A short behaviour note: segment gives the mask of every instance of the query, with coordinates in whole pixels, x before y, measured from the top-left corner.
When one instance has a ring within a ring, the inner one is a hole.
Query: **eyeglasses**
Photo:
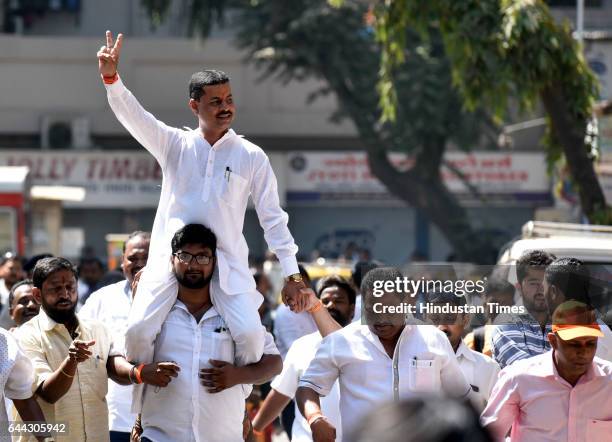
[[[192,255],[190,252],[180,251],[173,254],[176,257],[183,263],[188,265],[191,264],[194,258],[199,265],[206,265],[210,263],[212,259],[212,257],[205,255]]]

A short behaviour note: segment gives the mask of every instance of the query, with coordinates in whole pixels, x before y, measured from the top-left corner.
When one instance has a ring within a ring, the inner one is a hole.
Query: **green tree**
[[[381,76],[379,87],[384,118],[393,119],[401,98],[395,94],[395,72],[405,61],[406,48],[409,43],[404,30],[410,27],[420,29],[424,34],[433,21],[439,24],[446,52],[452,64],[453,80],[468,107],[485,106],[495,109],[498,117],[503,115],[510,97],[516,97],[523,109],[529,109],[539,100],[545,109],[548,120],[548,132],[544,143],[550,166],[562,159],[566,164],[579,194],[582,210],[592,223],[612,223],[612,210],[608,207],[593,166],[597,153],[585,135],[598,89],[597,82],[586,64],[579,46],[572,38],[569,24],[557,24],[543,0],[377,0],[371,2],[376,23],[376,35],[383,48],[381,59]],[[329,0],[337,6],[350,2],[343,0]]]
[[[483,133],[497,134],[487,114],[475,106],[474,112],[465,112],[461,97],[452,85],[450,64],[444,53],[443,42],[436,27],[428,28],[424,37],[406,28],[406,62],[397,68],[394,74],[394,84],[398,99],[396,122],[381,123],[378,91],[380,45],[376,42],[373,29],[364,21],[368,6],[357,1],[336,9],[323,0],[263,0],[243,5],[242,12],[236,21],[239,30],[238,43],[264,71],[266,75],[275,75],[282,81],[309,78],[324,79],[327,87],[313,93],[312,99],[321,94],[334,93],[340,103],[336,118],[351,118],[365,147],[371,171],[392,193],[412,206],[423,211],[448,239],[459,259],[481,262],[493,260],[496,249],[487,238],[472,228],[466,211],[441,180],[440,171],[444,164],[444,153],[450,144],[466,149],[476,144]],[[408,152],[414,159],[414,165],[408,170],[399,170],[389,159],[389,152]]]

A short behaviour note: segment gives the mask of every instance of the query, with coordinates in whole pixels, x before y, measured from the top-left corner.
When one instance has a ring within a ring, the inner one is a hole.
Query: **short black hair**
[[[79,261],[78,268],[79,272],[84,265],[93,264],[95,265],[102,270],[105,268],[103,263],[99,258],[95,257],[82,257]]]
[[[546,268],[545,275],[545,279],[548,284],[557,287],[563,294],[567,300],[572,299],[590,305],[589,292],[589,273],[587,268],[580,259],[568,257],[563,257],[555,260]]]
[[[458,306],[466,305],[466,296],[458,296],[451,292],[429,292],[426,297],[428,302],[436,304],[450,304]]]
[[[359,261],[353,266],[351,278],[353,283],[355,287],[360,288],[362,281],[364,277],[368,272],[374,268],[382,266],[379,262],[370,261]]]
[[[485,296],[491,295],[493,293],[500,293],[515,294],[515,287],[507,280],[500,277],[493,276],[488,278],[487,279],[484,290]]]
[[[345,278],[341,276],[337,275],[331,275],[322,278],[318,281],[316,293],[319,298],[324,290],[331,287],[337,287],[343,290],[347,293],[349,304],[354,305],[356,301],[356,291],[353,285]]]
[[[533,267],[536,267],[542,270],[552,262],[555,260],[555,256],[543,250],[530,250],[524,252],[519,258],[516,263],[516,269],[517,281],[521,284],[527,275],[528,270]]]
[[[125,253],[127,244],[133,239],[139,237],[140,237],[145,240],[149,240],[149,242],[151,238],[151,234],[150,232],[137,230],[137,231],[132,232],[128,237],[123,244],[123,250],[122,248],[123,253]]]
[[[187,224],[176,232],[173,237],[171,242],[172,254],[176,253],[184,246],[188,244],[198,244],[211,249],[214,255],[216,254],[217,242],[216,235],[207,227],[201,224]]]
[[[34,255],[27,260],[23,266],[23,270],[29,273],[30,272],[32,271],[38,261],[44,258],[54,257],[53,256],[53,255],[49,253],[44,253],[42,254]]]
[[[204,87],[209,86],[228,83],[230,80],[229,76],[224,72],[219,70],[209,69],[211,70],[204,70],[193,74],[189,82],[189,97],[197,101],[204,95]]]
[[[76,280],[78,277],[76,269],[71,262],[64,258],[60,257],[53,257],[49,258],[44,258],[38,261],[33,271],[32,279],[34,287],[41,289],[44,283],[52,274],[62,270],[68,270],[72,272]]]
[[[21,287],[27,285],[33,286],[33,281],[30,279],[25,279],[14,284],[11,288],[9,293],[8,302],[8,308],[10,309],[12,306],[14,299],[16,290]]]
[[[376,281],[395,281],[403,278],[401,271],[395,267],[377,267],[370,270],[365,276],[362,281],[360,289],[362,296],[371,295],[374,291],[374,285]],[[405,294],[403,293],[396,293],[403,299]]]

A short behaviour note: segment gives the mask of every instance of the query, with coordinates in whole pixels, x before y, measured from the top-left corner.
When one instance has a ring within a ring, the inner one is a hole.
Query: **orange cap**
[[[604,336],[600,329],[599,325],[597,324],[594,310],[583,303],[571,300],[563,303],[556,308],[553,314],[552,321],[552,331],[558,335],[562,340],[570,340],[581,337],[602,337]]]

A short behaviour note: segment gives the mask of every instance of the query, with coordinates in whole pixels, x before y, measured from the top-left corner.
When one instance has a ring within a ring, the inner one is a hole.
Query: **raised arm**
[[[119,34],[115,42],[110,31],[106,31],[106,45],[102,46],[97,54],[99,65],[99,70],[107,90],[108,101],[115,115],[120,122],[140,144],[141,144],[156,158],[163,170],[166,166],[169,155],[173,153],[172,146],[178,144],[180,129],[173,128],[158,120],[143,108],[138,101],[124,85],[118,74],[118,66],[123,40],[123,35]]]

